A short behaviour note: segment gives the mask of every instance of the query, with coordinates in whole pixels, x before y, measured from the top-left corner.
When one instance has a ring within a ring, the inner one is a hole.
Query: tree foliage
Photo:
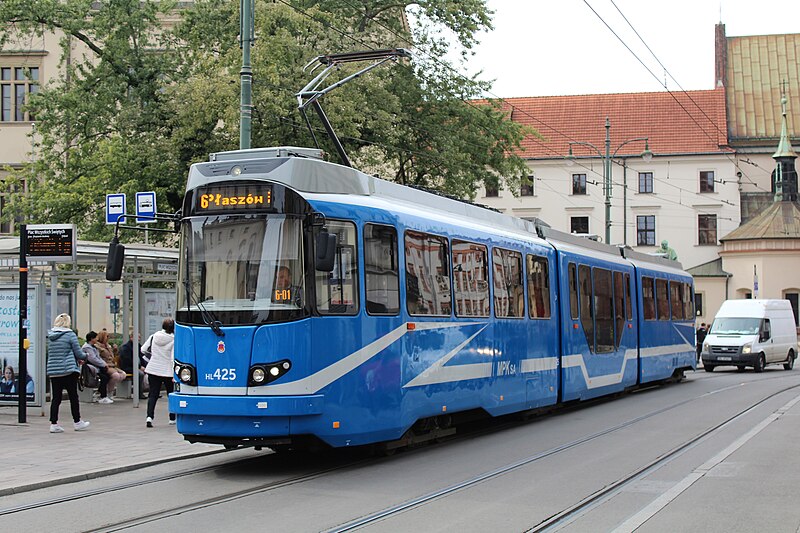
[[[12,209],[29,222],[77,221],[82,238],[101,239],[109,237],[103,214],[105,193],[156,190],[160,212],[179,210],[189,164],[206,159],[209,152],[238,148],[240,47],[238,3],[227,0],[197,0],[188,7],[170,2],[127,0],[4,0],[0,5],[0,44],[7,48],[29,36],[52,32],[62,36],[62,73],[32,97],[28,110],[36,117],[34,137],[35,159],[5,181]],[[491,15],[483,0],[431,0],[413,4],[389,0],[255,0],[253,146],[312,145],[314,140],[297,111],[296,94],[313,76],[303,68],[317,55],[347,51],[408,46],[413,42],[414,59],[377,70],[326,95],[323,105],[352,160],[365,169],[405,184],[434,188],[462,197],[473,197],[480,183],[516,182],[525,170],[524,162],[512,154],[528,132],[512,122],[502,107],[490,101],[474,102],[490,84],[466,79],[441,60],[453,39],[468,53],[476,44],[480,31],[491,28]],[[311,116],[314,135],[324,149],[333,152],[319,124]],[[335,75],[338,80],[364,65],[345,66]],[[13,194],[23,179],[28,183],[28,194]]]

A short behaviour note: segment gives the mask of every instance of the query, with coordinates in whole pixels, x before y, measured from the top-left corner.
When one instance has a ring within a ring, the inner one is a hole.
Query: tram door
[[[569,318],[563,331],[562,388],[562,400],[587,399],[621,390],[636,383],[637,369],[636,335],[626,309],[625,273],[614,264],[589,265],[570,261],[567,266],[569,303],[568,308]]]

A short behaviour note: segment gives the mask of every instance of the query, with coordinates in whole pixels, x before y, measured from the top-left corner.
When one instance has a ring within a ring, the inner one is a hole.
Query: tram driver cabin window
[[[328,231],[337,236],[337,247],[333,272],[316,272],[316,306],[320,314],[331,315],[337,314],[352,315],[358,313],[358,262],[356,254],[356,229],[353,223],[328,219],[327,226]]]
[[[407,231],[405,235],[406,297],[407,310],[410,315],[421,315],[450,316],[452,308],[450,278],[448,267],[449,262],[448,243],[446,238],[416,231]]]

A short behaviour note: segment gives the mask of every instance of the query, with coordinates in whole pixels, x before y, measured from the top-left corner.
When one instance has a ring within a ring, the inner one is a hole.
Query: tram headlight
[[[255,383],[263,383],[266,378],[266,374],[263,368],[259,367],[252,370],[252,381]]]
[[[191,382],[192,380],[192,373],[191,369],[187,367],[182,367],[184,368],[181,368],[178,374],[180,381],[187,384]]]
[[[248,386],[259,386],[268,384],[286,374],[291,368],[291,362],[287,359],[275,362],[261,363],[251,366],[248,376]]]
[[[184,384],[193,386],[197,384],[196,372],[193,366],[189,364],[186,364],[176,360],[174,364],[174,371],[177,377],[178,382]]]

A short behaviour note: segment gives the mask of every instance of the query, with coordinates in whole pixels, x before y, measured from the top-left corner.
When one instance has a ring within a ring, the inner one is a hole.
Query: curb
[[[120,473],[132,471],[149,467],[169,462],[174,462],[224,453],[230,451],[225,449],[201,452],[194,454],[168,457],[139,463],[78,474],[62,478],[28,484],[15,487],[4,488],[0,488],[0,497],[8,495],[14,495],[55,486],[105,477]]]

